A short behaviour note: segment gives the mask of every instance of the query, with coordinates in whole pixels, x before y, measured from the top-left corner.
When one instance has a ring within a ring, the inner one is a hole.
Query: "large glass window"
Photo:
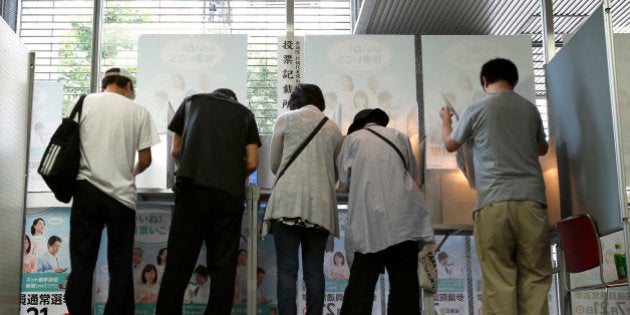
[[[124,66],[135,72],[137,65],[137,45],[139,36],[145,34],[248,34],[248,102],[256,115],[261,133],[271,133],[276,115],[276,59],[277,37],[286,34],[285,0],[210,1],[203,0],[102,0],[102,25],[100,30],[101,54],[100,58],[101,72],[114,65]],[[36,52],[36,81],[58,81],[64,83],[64,109],[79,94],[89,92],[93,25],[94,1],[76,0],[21,0],[18,33],[29,49]],[[295,35],[330,34],[351,34],[350,0],[295,0]]]

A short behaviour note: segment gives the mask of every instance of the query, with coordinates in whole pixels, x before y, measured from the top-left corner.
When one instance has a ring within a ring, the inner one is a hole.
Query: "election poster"
[[[69,240],[70,209],[65,207],[53,208],[28,208],[25,217],[25,228],[22,272],[22,280],[20,300],[20,314],[25,315],[52,314],[66,314],[67,310],[64,295],[70,269]]]
[[[205,35],[143,35],[138,38],[137,101],[149,110],[155,123],[161,142],[152,148],[153,160],[152,167],[136,177],[136,186],[142,188],[166,188],[171,186],[174,166],[170,158],[171,140],[167,128],[172,117],[187,96],[199,93],[209,93],[218,88],[228,88],[234,91],[241,103],[248,105],[247,98],[247,35],[209,34]]]
[[[508,36],[470,35],[426,35],[421,37],[422,45],[422,57],[424,117],[426,136],[426,169],[456,169],[455,154],[446,151],[442,142],[442,124],[439,114],[440,109],[445,106],[450,107],[453,114],[453,127],[457,124],[458,118],[468,104],[483,97],[485,94],[480,84],[479,75],[481,67],[485,62],[498,57],[507,58],[516,64],[519,74],[519,79],[515,91],[535,104],[534,79],[531,39],[529,35]]]

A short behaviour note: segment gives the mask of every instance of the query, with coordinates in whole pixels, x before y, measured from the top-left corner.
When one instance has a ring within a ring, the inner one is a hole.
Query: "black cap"
[[[389,118],[387,114],[382,110],[378,108],[372,109],[365,109],[358,112],[354,117],[352,124],[349,126],[347,134],[351,134],[353,132],[363,128],[367,123],[373,122],[384,127],[388,124]]]

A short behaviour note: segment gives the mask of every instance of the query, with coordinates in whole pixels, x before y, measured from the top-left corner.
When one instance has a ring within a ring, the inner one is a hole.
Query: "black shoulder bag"
[[[328,119],[328,117],[324,117],[316,127],[309,135],[293,154],[285,166],[278,174],[275,181],[274,186],[283,175],[288,168],[294,161],[308,144],[314,137],[323,126]]]
[[[78,101],[74,107],[69,117],[63,118],[61,125],[54,132],[44,153],[37,172],[41,175],[45,182],[54,194],[56,199],[67,204],[74,195],[76,183],[76,178],[79,170],[80,156],[80,149],[79,126],[83,103],[86,95],[81,95]],[[74,117],[78,114],[77,122],[74,121]]]

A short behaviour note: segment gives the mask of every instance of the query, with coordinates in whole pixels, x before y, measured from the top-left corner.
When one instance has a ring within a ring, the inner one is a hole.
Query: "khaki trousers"
[[[545,315],[549,313],[547,298],[552,279],[548,217],[546,208],[536,202],[530,201],[502,201],[487,206],[474,213],[474,239],[478,257],[483,275],[483,315],[496,314],[502,315],[513,314],[520,314]]]

